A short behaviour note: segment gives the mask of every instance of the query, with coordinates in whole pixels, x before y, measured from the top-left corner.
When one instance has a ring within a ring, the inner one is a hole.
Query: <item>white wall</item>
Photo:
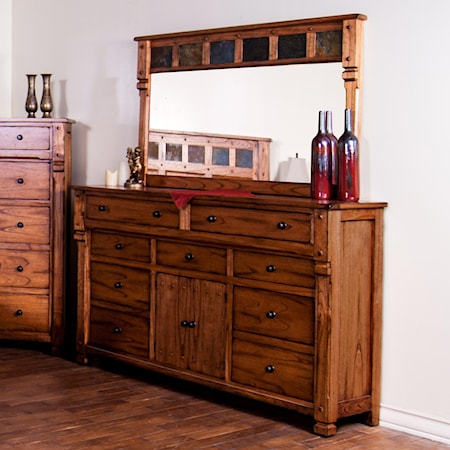
[[[8,117],[11,113],[11,82],[12,60],[12,48],[11,44],[12,34],[12,0],[0,0],[0,117]]]
[[[136,45],[133,36],[212,27],[360,12],[369,15],[366,25],[363,111],[362,154],[362,194],[366,199],[389,201],[386,212],[382,392],[382,417],[385,423],[436,437],[450,443],[450,360],[448,346],[450,339],[450,295],[447,285],[450,248],[450,213],[446,203],[449,190],[450,143],[446,137],[450,95],[450,63],[448,57],[448,19],[450,3],[439,0],[380,0],[369,2],[354,0],[330,0],[302,2],[295,0],[257,0],[244,2],[240,0],[167,0],[163,2],[154,0],[14,0],[12,5],[13,27],[12,114],[24,118],[24,103],[26,91],[25,73],[53,73],[53,92],[56,116],[68,116],[78,121],[74,131],[74,180],[78,183],[101,183],[106,166],[116,167],[126,148],[137,144],[138,101],[135,86]]]

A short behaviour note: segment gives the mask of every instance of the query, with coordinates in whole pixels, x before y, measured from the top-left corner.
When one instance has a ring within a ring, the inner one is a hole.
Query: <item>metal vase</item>
[[[26,101],[25,105],[25,109],[28,114],[27,118],[36,118],[35,114],[38,108],[38,104],[37,102],[35,90],[35,86],[36,74],[27,74],[28,84],[28,89]]]
[[[53,103],[51,94],[50,83],[51,74],[41,74],[43,81],[43,90],[42,97],[40,105],[41,110],[43,113],[43,118],[51,118],[51,113],[53,109]]]

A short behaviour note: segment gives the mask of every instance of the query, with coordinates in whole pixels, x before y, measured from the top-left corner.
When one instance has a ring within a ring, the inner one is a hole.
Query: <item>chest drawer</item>
[[[232,381],[279,394],[293,397],[312,402],[313,396],[313,375],[314,371],[313,356],[290,349],[277,346],[275,342],[272,346],[266,341],[248,340],[241,338],[233,338],[232,351],[232,370],[231,375]]]
[[[50,127],[36,127],[32,126],[28,127],[12,126],[2,126],[0,129],[0,150],[12,150],[16,149],[27,150],[46,150],[50,149]]]
[[[49,252],[45,251],[10,251],[0,250],[0,286],[39,288],[49,288]]]
[[[111,264],[107,264],[96,262],[91,262],[91,294],[94,299],[103,300],[108,302],[115,303],[132,308],[147,310],[149,309],[150,278],[150,271],[142,270]]]
[[[151,247],[149,239],[142,238],[124,234],[108,233],[97,232],[93,231],[91,235],[91,250],[93,255],[112,257],[148,263],[150,262],[150,249]]]
[[[245,278],[299,286],[312,289],[315,285],[314,262],[311,260],[271,254],[236,251],[234,254],[234,276]]]
[[[17,199],[48,200],[50,193],[50,167],[48,163],[42,162],[24,162],[20,161],[14,162],[0,160],[0,172],[2,175],[0,178],[0,198]]]
[[[234,287],[233,316],[233,328],[238,330],[303,343],[309,345],[314,344],[314,299],[268,291],[241,287]]]
[[[26,295],[19,293],[10,294],[8,293],[1,293],[0,307],[1,311],[0,318],[0,334],[4,331],[11,331],[15,332],[19,331],[30,332],[49,333],[49,310],[48,297],[44,295]]]
[[[179,211],[173,202],[169,201],[165,202],[132,200],[117,198],[108,198],[88,195],[86,203],[86,215],[88,219],[92,219],[112,221],[117,221],[129,223],[172,228],[179,228]]]
[[[149,356],[149,319],[135,315],[128,314],[94,306],[90,310],[90,344],[109,350],[131,355],[148,358]]]
[[[0,206],[0,241],[4,243],[20,243],[43,244],[49,244],[49,208],[45,207],[30,207],[8,206]]]
[[[237,208],[217,207],[194,205],[191,211],[191,229],[194,231],[203,231],[217,233],[230,234],[271,239],[293,241],[303,243],[312,243],[312,215],[308,213],[292,213],[284,211],[268,211]]]
[[[166,266],[200,271],[217,274],[226,275],[226,249],[201,246],[182,242],[176,243],[161,241],[157,241],[157,263]]]

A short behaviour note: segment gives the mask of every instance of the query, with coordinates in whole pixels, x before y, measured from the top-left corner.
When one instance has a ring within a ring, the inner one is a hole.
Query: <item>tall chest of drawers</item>
[[[29,340],[50,343],[53,354],[62,352],[64,341],[64,310],[65,248],[67,217],[67,196],[71,173],[71,126],[73,121],[66,119],[2,119],[0,125],[0,339]]]
[[[314,431],[326,437],[335,434],[337,421],[343,417],[362,415],[371,426],[378,424],[379,406],[383,203],[320,203],[307,198],[261,195],[246,198],[199,195],[179,211],[166,188],[147,188],[138,191],[103,187],[74,187],[74,224],[78,255],[78,310],[77,359],[85,364],[91,355],[102,355],[138,366],[294,410],[315,417]]]

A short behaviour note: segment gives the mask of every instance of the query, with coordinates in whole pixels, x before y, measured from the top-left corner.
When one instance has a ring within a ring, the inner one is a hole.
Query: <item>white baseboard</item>
[[[393,429],[422,437],[450,445],[450,421],[445,419],[426,416],[420,413],[398,409],[381,404],[380,415],[380,425]]]

